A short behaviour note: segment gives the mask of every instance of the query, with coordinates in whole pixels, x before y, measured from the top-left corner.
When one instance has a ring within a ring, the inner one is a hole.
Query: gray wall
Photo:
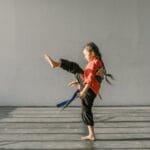
[[[109,86],[105,81],[102,86],[101,92],[103,99],[101,103],[97,97],[95,105],[150,105],[149,93],[150,85],[150,66],[150,59],[149,61],[150,51],[149,49],[150,45],[150,0],[0,0],[0,106],[9,106],[27,106],[31,105],[40,106],[49,106],[54,105],[61,99],[69,97],[74,90],[67,87],[67,83],[74,79],[73,75],[67,73],[60,69],[52,70],[42,56],[44,53],[48,53],[58,60],[61,57],[67,58],[79,62],[82,67],[84,67],[86,63],[82,54],[82,48],[84,44],[90,41],[94,41],[101,49],[106,66],[110,72],[114,75],[116,79],[113,86]],[[80,105],[80,101],[76,101],[73,105]]]

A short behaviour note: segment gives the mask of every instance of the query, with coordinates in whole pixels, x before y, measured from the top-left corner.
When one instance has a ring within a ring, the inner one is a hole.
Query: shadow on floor
[[[10,107],[4,106],[0,106],[0,120],[4,118],[12,117],[11,116],[11,114],[10,113],[14,111],[14,109],[15,111],[17,107]]]

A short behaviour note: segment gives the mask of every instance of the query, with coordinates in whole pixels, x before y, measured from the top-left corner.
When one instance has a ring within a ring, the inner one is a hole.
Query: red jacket
[[[84,83],[89,85],[90,87],[96,95],[99,93],[100,87],[101,85],[100,84],[95,77],[96,77],[96,74],[97,70],[103,66],[101,61],[96,57],[93,57],[88,63],[85,68],[84,70],[83,79]]]

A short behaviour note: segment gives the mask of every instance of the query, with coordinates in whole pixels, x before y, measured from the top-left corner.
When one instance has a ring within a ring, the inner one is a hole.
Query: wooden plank
[[[12,113],[6,114],[2,113],[0,114],[0,118],[8,117],[9,118],[26,118],[28,117],[33,118],[31,117],[40,118],[47,118],[45,117],[53,118],[57,118],[62,117],[60,118],[64,117],[63,118],[80,117],[81,115],[81,113],[77,112],[79,113],[71,113],[71,115],[68,111],[68,113],[37,113],[33,112],[35,113],[30,112],[32,113],[27,112],[29,113],[23,112],[25,113]],[[113,113],[108,114],[100,113],[94,113],[94,116],[97,117],[109,116],[120,117],[118,116],[125,117],[150,117],[150,113],[127,113],[129,114],[123,113],[115,113],[111,114]]]
[[[38,110],[47,110],[51,109],[55,110],[59,108],[55,107],[55,106],[50,107],[52,106],[42,106],[44,107],[38,106],[0,106],[0,110],[10,110],[14,109],[23,110],[34,110],[32,109],[40,111]],[[94,109],[100,109],[105,110],[107,109],[111,110],[109,109],[113,110],[117,109],[118,110],[130,109],[131,110],[135,109],[138,110],[136,109],[140,110],[142,109],[146,110],[150,110],[150,106],[148,105],[144,106],[97,106],[99,107],[95,106]],[[80,107],[81,106],[77,107],[71,106],[72,107],[68,107],[68,109],[79,109]]]
[[[79,149],[77,150],[89,149],[89,147],[93,149],[120,149],[124,148],[129,149],[131,150],[132,148],[141,149],[146,148],[144,149],[149,149],[150,147],[150,142],[148,141],[138,141],[134,140],[136,141],[100,141],[93,143],[89,143],[76,141],[72,141],[70,144],[70,141],[60,141],[59,143],[54,141],[42,142],[14,142],[6,144],[6,142],[2,147],[0,143],[0,148],[11,149],[18,149],[20,150],[25,148],[26,146],[26,149],[37,149],[35,150],[44,149],[50,149],[54,150],[58,149],[63,150],[74,149],[72,150]]]
[[[0,119],[0,122],[38,122],[36,123],[41,122],[67,122],[65,123],[72,122],[81,122],[81,117],[76,118],[72,117],[74,118],[70,117],[72,118],[67,119],[69,118],[4,118]],[[110,116],[103,116],[101,117],[95,117],[95,122],[102,122],[100,121],[105,122],[135,122],[133,121],[140,122],[150,122],[150,117],[130,117],[132,116],[126,117],[127,116],[123,117],[125,116],[118,117]]]
[[[70,128],[78,128],[82,127],[82,123],[71,123],[73,122],[66,123],[62,122],[54,123],[42,123],[44,122],[36,123],[32,123],[34,122],[28,123],[22,122],[18,123],[14,122],[16,123],[11,122],[10,124],[9,122],[7,123],[3,122],[5,123],[0,123],[0,129],[6,129],[4,128],[11,129],[24,129],[24,128],[28,129],[37,128],[35,129],[42,128],[65,128],[63,127]],[[150,127],[150,122],[114,122],[116,123],[108,122],[104,122],[106,123],[101,122],[97,122],[96,124],[95,122],[95,127],[98,128],[116,128],[114,129],[119,128],[145,128]]]
[[[76,133],[74,134],[79,133],[83,133],[83,129],[81,128],[72,128],[66,127],[62,128],[62,127],[60,128],[51,128],[53,129],[49,128],[45,129],[41,128],[37,129],[10,129],[4,128],[6,129],[0,129],[0,134],[16,133],[20,134],[27,133],[25,134],[29,133],[29,134],[33,133],[37,133],[42,134],[40,133],[44,134],[43,133],[47,134],[54,133],[69,133],[67,134]],[[97,133],[101,133],[110,134],[112,133],[117,134],[115,133],[126,134],[136,133],[140,134],[141,133],[150,134],[150,128],[95,128],[95,132]]]
[[[96,112],[103,111],[107,113],[108,112],[113,112],[111,111],[116,112],[150,112],[150,107],[146,106],[148,107],[93,107],[93,111],[98,111]],[[0,111],[10,112],[13,111],[19,112],[28,111],[26,112],[31,111],[35,112],[37,111],[39,112],[46,111],[48,112],[53,111],[51,112],[55,111],[59,111],[61,110],[55,107],[0,107]],[[68,107],[63,111],[74,111],[78,110],[77,111],[81,109],[81,107]]]
[[[74,122],[81,122],[81,118],[69,118],[71,119],[65,118],[2,118],[0,121],[1,122],[34,122],[38,123],[43,122],[67,122],[65,123]]]
[[[86,133],[74,133],[70,134],[68,133],[50,134],[49,133],[45,134],[27,134],[18,133],[14,134],[1,134],[0,138],[0,142],[20,141],[25,141],[23,142],[30,141],[63,141],[81,141],[81,136],[82,136]],[[114,134],[101,134],[97,133],[96,138],[97,136],[97,141],[121,141],[126,140],[130,141],[137,140],[141,141],[146,140],[150,140],[150,134],[118,134],[120,133]]]

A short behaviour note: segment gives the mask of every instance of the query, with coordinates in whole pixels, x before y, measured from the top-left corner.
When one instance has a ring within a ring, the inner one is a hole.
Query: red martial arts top
[[[100,84],[97,80],[96,77],[96,73],[100,67],[101,68],[103,66],[101,61],[96,57],[93,57],[88,63],[85,68],[84,70],[83,79],[84,83],[89,85],[90,87],[96,95],[99,93],[100,88]]]

